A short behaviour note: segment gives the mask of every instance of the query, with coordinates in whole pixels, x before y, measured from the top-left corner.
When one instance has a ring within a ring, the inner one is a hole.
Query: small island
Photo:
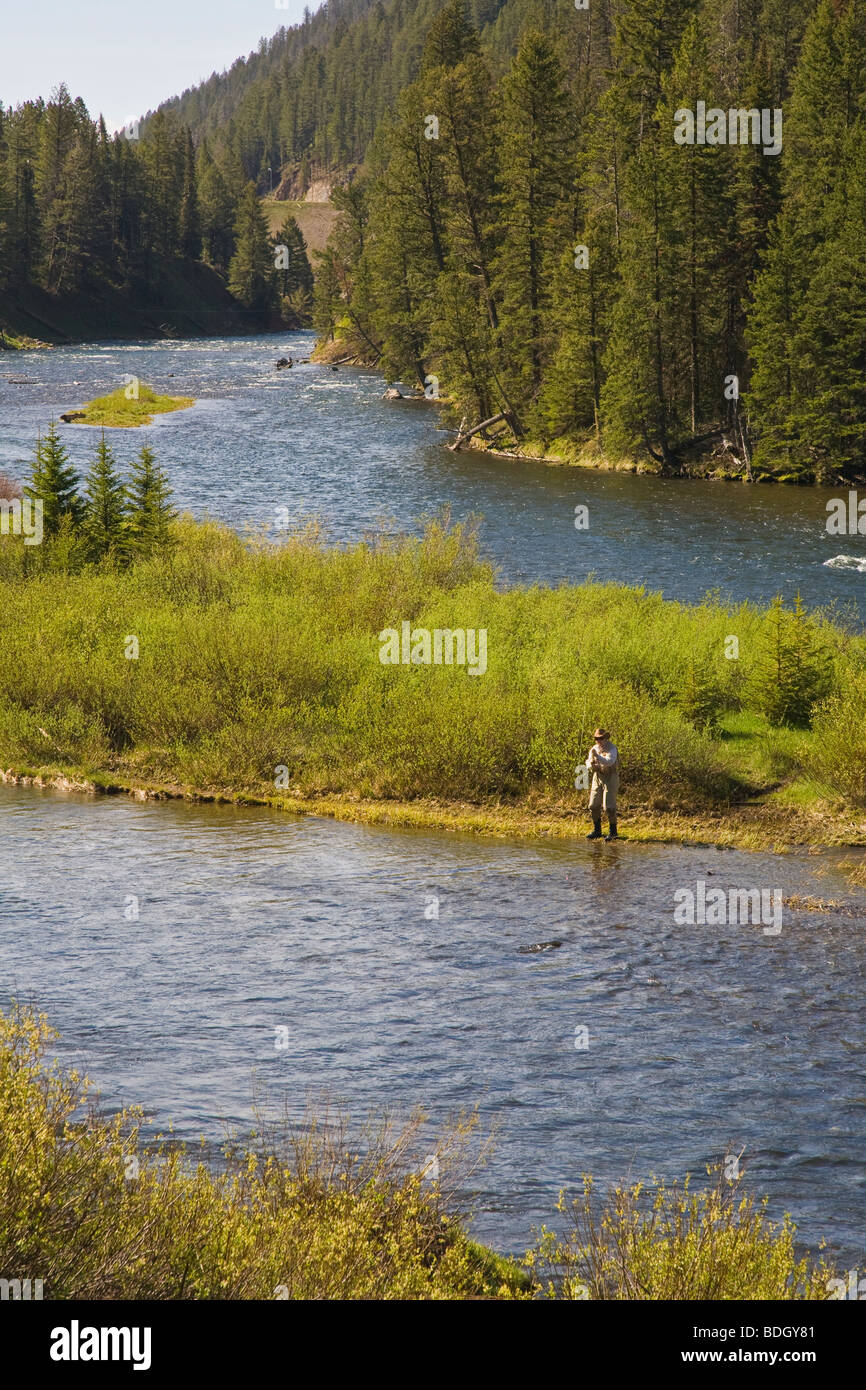
[[[160,396],[144,383],[133,377],[128,384],[105,396],[95,399],[79,409],[60,414],[62,422],[107,427],[128,428],[149,425],[156,414],[186,409],[194,404],[194,398]]]

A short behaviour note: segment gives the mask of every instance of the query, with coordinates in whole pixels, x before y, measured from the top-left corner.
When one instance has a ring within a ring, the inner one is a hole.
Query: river
[[[863,907],[847,889],[834,854],[777,856],[666,846],[535,843],[369,828],[248,809],[104,798],[0,785],[0,994],[34,1002],[61,1032],[60,1056],[89,1070],[108,1107],[141,1102],[158,1130],[174,1122],[178,1138],[220,1143],[226,1128],[248,1129],[257,1085],[301,1120],[309,1100],[345,1105],[358,1120],[393,1106],[427,1108],[430,1140],[453,1113],[479,1105],[483,1128],[498,1127],[497,1149],[478,1180],[474,1232],[502,1250],[523,1251],[536,1225],[553,1220],[557,1191],[591,1171],[598,1181],[703,1173],[705,1163],[741,1150],[749,1189],[769,1195],[772,1216],[791,1211],[808,1246],[827,1240],[843,1268],[862,1268],[866,1115]],[[182,507],[236,524],[272,525],[278,508],[321,514],[334,541],[350,541],[384,520],[408,528],[449,502],[456,517],[483,513],[482,542],[507,583],[582,579],[589,571],[693,601],[712,588],[755,602],[799,590],[810,605],[857,605],[866,576],[824,565],[835,553],[866,553],[866,541],[841,543],[823,531],[827,493],[578,472],[445,451],[433,406],[383,403],[377,374],[313,366],[274,371],[276,357],[309,353],[310,334],[261,339],[74,347],[5,357],[0,364],[0,468],[22,477],[21,463],[48,419],[136,375],[158,389],[196,396],[197,406],[135,434],[110,436],[123,463],[145,439],[156,449]],[[673,894],[702,882],[840,899],[850,911],[823,913],[786,906],[777,936],[752,925],[678,926]],[[95,435],[72,425],[62,432],[74,460],[84,466]],[[574,505],[589,505],[590,530],[574,531]],[[560,947],[532,954],[520,948],[556,939]]]
[[[806,604],[861,612],[866,583],[866,537],[827,535],[827,501],[848,491],[669,479],[502,460],[473,451],[450,453],[433,404],[382,401],[383,379],[374,372],[309,364],[277,371],[278,356],[308,357],[315,338],[308,332],[270,337],[76,346],[0,357],[0,469],[21,478],[38,432],[53,417],[118,387],[131,374],[160,391],[197,398],[192,409],[160,418],[147,430],[108,433],[122,464],[145,442],[151,443],[170,478],[178,503],[200,517],[207,513],[236,526],[276,527],[278,509],[321,516],[333,541],[351,541],[384,522],[416,530],[419,518],[450,504],[455,519],[481,514],[483,546],[507,583],[582,581],[587,574],[661,591],[670,598],[698,602],[708,590],[759,603],[800,592]],[[83,470],[93,449],[96,431],[73,425],[60,428],[71,457]],[[575,508],[588,507],[588,530],[575,530]],[[842,558],[863,563],[864,571],[826,566]]]
[[[106,1107],[141,1101],[163,1131],[172,1120],[179,1138],[219,1143],[228,1127],[249,1129],[256,1086],[301,1121],[308,1101],[342,1104],[358,1119],[392,1108],[426,1107],[432,1136],[457,1111],[479,1105],[483,1129],[499,1126],[495,1154],[480,1176],[474,1230],[500,1249],[524,1250],[535,1225],[552,1220],[558,1190],[590,1172],[599,1180],[704,1172],[706,1162],[740,1150],[750,1190],[769,1193],[774,1217],[791,1210],[807,1245],[829,1240],[847,1269],[862,1262],[866,1085],[862,1006],[866,957],[862,898],[850,916],[784,908],[777,936],[757,926],[679,926],[674,919],[674,892],[697,885],[782,888],[786,895],[814,892],[817,866],[824,896],[851,900],[831,854],[814,859],[652,845],[512,844],[450,834],[388,831],[258,810],[137,801],[0,786],[0,973],[5,993],[39,1004],[62,1033],[61,1056],[98,1080]],[[556,939],[562,946],[534,954],[520,948]]]

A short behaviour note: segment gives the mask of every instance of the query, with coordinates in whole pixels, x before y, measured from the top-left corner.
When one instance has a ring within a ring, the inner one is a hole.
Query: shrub
[[[796,1258],[794,1248],[795,1229],[787,1215],[779,1225],[766,1220],[766,1201],[759,1203],[742,1192],[742,1179],[727,1183],[719,1166],[714,1186],[694,1192],[688,1179],[682,1184],[614,1185],[603,1204],[596,1202],[591,1179],[585,1178],[582,1194],[569,1201],[561,1194],[558,1210],[571,1218],[569,1230],[561,1238],[546,1229],[527,1262],[543,1281],[548,1296],[616,1300],[727,1300],[828,1299],[828,1282],[835,1272],[824,1263]]]
[[[465,1184],[469,1122],[460,1122],[436,1147],[442,1177],[437,1182],[423,1181],[418,1172],[419,1116],[400,1128],[386,1121],[367,1128],[358,1145],[350,1145],[346,1126],[327,1114],[294,1131],[279,1123],[264,1126],[253,1148],[227,1153],[225,1168],[217,1173],[173,1144],[142,1147],[142,1111],[130,1108],[110,1118],[99,1112],[87,1081],[44,1060],[45,1050],[53,1035],[43,1018],[18,1007],[0,1017],[0,1269],[5,1277],[43,1279],[46,1299],[450,1298],[523,1295],[526,1279],[516,1267],[469,1242],[450,1207],[455,1187]]]
[[[774,725],[807,728],[811,726],[813,709],[819,700],[827,695],[832,684],[831,657],[821,641],[817,630],[808,618],[798,593],[793,613],[786,613],[781,598],[775,599],[768,615],[765,654],[755,678],[754,704]]]
[[[838,693],[823,701],[816,710],[812,726],[817,740],[807,753],[807,765],[817,781],[830,784],[837,792],[858,806],[866,806],[866,665],[848,673]]]

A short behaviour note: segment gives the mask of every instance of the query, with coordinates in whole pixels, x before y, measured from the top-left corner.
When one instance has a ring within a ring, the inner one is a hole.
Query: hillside
[[[305,178],[362,161],[383,115],[417,74],[426,34],[443,7],[442,0],[331,0],[302,24],[281,30],[246,58],[237,60],[229,70],[161,104],[158,111],[190,128],[196,142],[204,138],[220,163],[236,163],[263,193],[268,188],[270,167],[275,185],[281,170],[301,168]],[[500,70],[514,51],[519,33],[529,18],[547,25],[571,0],[538,3],[534,0],[470,0],[468,10],[495,69]]]
[[[788,4],[691,3],[687,0],[635,0],[605,8],[550,7],[548,28],[527,27],[503,72],[492,62],[462,0],[451,0],[430,28],[415,78],[386,114],[360,173],[335,198],[343,214],[318,277],[317,326],[342,357],[378,362],[390,378],[423,386],[444,401],[454,426],[496,429],[496,448],[584,464],[741,479],[830,484],[866,483],[866,0],[795,0]],[[486,40],[514,16],[504,7]]]
[[[58,295],[32,284],[0,292],[0,328],[13,337],[29,338],[54,344],[94,340],[213,336],[257,333],[270,326],[270,321],[242,307],[212,268],[196,263],[172,262],[163,266],[157,288],[142,284],[119,288],[106,282]]]

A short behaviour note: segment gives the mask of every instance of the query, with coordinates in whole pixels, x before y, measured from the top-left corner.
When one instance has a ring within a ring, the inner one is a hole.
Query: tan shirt
[[[618,748],[609,740],[603,744],[596,740],[591,748],[586,761],[586,766],[604,777],[609,775],[616,769],[618,762]]]

